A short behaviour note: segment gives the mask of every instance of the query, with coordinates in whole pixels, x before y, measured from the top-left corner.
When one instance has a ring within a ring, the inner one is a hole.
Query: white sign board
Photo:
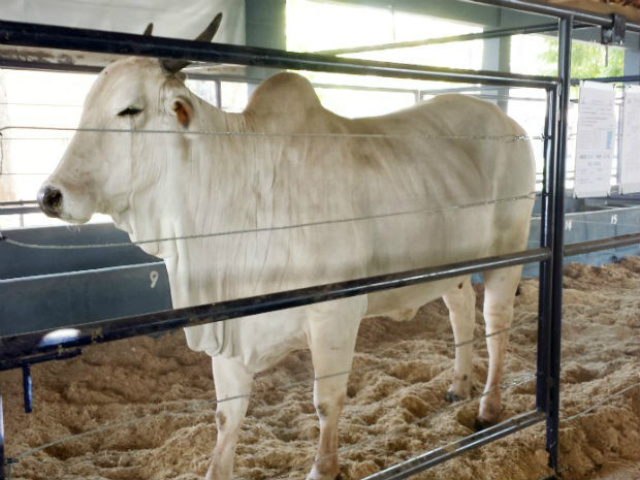
[[[640,192],[640,87],[636,86],[628,86],[625,90],[622,109],[622,124],[620,138],[620,159],[619,163],[620,167],[619,179],[620,179],[621,192],[625,194],[636,192]]]
[[[611,84],[606,84],[594,82],[583,82],[580,88],[575,165],[575,181],[574,192],[576,197],[602,197],[608,195],[610,187],[616,123],[615,116],[615,86]]]

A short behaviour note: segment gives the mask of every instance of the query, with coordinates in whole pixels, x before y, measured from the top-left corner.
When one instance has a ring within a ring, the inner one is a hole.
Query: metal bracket
[[[626,24],[627,22],[626,17],[616,14],[612,14],[612,23],[610,27],[601,27],[601,44],[606,45],[623,45],[625,42]]]
[[[48,353],[31,355],[20,358],[4,358],[0,357],[0,371],[13,369],[16,368],[22,368],[27,365],[31,366],[32,365],[49,361],[70,359],[82,354],[82,348],[71,348],[67,349],[59,348],[58,351]]]
[[[39,363],[54,360],[59,360],[72,358],[81,354],[83,352],[78,348],[50,354],[36,355],[29,358],[27,362],[21,361],[2,366],[12,368],[18,367],[22,369],[23,377],[23,396],[25,413],[32,413],[32,399],[33,401],[32,386],[31,365],[35,363]]]
[[[22,368],[23,378],[24,408],[26,413],[31,413],[32,409],[32,388],[31,365],[35,363],[72,358],[81,354],[82,350],[79,348],[75,348],[52,353],[31,356],[28,362],[18,360],[12,362],[11,360],[3,362],[4,369],[17,368]],[[3,418],[4,414],[3,409],[2,397],[0,394],[0,480],[11,479],[11,465],[19,461],[13,458],[5,458],[5,440]]]
[[[22,365],[23,381],[23,389],[24,407],[25,413],[32,413],[32,402],[33,398],[32,393],[32,388],[31,365],[27,363]]]

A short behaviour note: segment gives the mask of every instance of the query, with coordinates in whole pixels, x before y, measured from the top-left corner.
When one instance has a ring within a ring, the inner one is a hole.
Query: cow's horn
[[[196,37],[195,41],[209,42],[212,40],[219,28],[222,18],[222,13],[219,13],[201,34]],[[176,73],[190,64],[190,61],[184,60],[171,59],[169,60],[163,60],[162,65],[167,72]]]
[[[153,28],[153,23],[149,23],[143,33],[143,36],[152,36]]]
[[[222,13],[218,13],[211,23],[207,27],[196,39],[196,41],[211,42],[211,41],[217,32],[221,23],[222,17]]]

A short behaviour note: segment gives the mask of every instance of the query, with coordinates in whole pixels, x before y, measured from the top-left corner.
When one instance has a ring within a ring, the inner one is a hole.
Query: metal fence
[[[567,11],[559,7],[517,0],[476,1],[480,3],[558,17],[559,42],[559,74],[557,78],[519,75],[495,72],[444,69],[338,58],[328,55],[302,54],[257,48],[194,42],[0,21],[0,44],[22,47],[39,47],[113,54],[123,54],[255,66],[381,76],[540,89],[546,92],[546,116],[544,138],[545,166],[542,195],[540,248],[508,255],[296,290],[114,320],[108,320],[77,327],[65,337],[57,337],[53,343],[42,342],[44,337],[56,329],[1,338],[0,369],[22,368],[24,375],[25,403],[30,404],[30,364],[77,356],[86,345],[224,320],[441,279],[514,265],[540,262],[540,285],[538,347],[536,375],[536,409],[445,447],[427,453],[366,478],[370,480],[407,478],[425,469],[484,444],[540,422],[546,422],[546,447],[551,468],[558,472],[559,403],[562,288],[563,260],[565,256],[640,242],[640,233],[567,246],[563,243],[565,166],[572,34],[575,21],[611,29],[617,21],[605,16]],[[0,416],[0,480],[5,478],[4,438]],[[627,31],[640,32],[640,25],[626,24]],[[1,243],[20,244],[10,238],[1,237]]]

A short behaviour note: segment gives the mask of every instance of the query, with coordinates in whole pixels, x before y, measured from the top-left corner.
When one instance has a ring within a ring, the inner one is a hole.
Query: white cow
[[[131,57],[111,64],[101,73],[86,100],[80,126],[59,165],[38,193],[44,212],[72,223],[87,222],[96,211],[111,215],[117,227],[128,232],[132,240],[169,239],[142,244],[143,250],[166,261],[173,305],[177,308],[519,251],[526,248],[534,185],[534,160],[523,130],[493,104],[463,96],[445,95],[401,112],[379,117],[351,120],[324,110],[308,80],[293,73],[280,73],[267,80],[255,91],[244,113],[228,114],[200,100],[187,89],[178,70],[186,64]],[[231,479],[238,430],[245,415],[254,375],[272,366],[292,350],[310,347],[315,371],[314,401],[320,422],[319,452],[307,479],[328,480],[338,476],[338,418],[345,401],[347,375],[332,375],[350,370],[359,323],[363,317],[382,315],[408,320],[422,304],[442,296],[447,304],[457,344],[473,339],[475,295],[468,276],[186,329],[188,346],[211,355],[216,392],[218,438],[206,479]],[[514,297],[522,268],[513,267],[486,272],[484,314],[488,335],[511,325]],[[481,425],[496,423],[500,415],[500,385],[507,334],[488,338],[489,372],[477,419]],[[447,396],[451,401],[469,396],[472,381],[471,344],[456,349],[453,383]],[[174,237],[228,232],[222,235],[183,239]],[[216,23],[201,39],[210,41]]]

